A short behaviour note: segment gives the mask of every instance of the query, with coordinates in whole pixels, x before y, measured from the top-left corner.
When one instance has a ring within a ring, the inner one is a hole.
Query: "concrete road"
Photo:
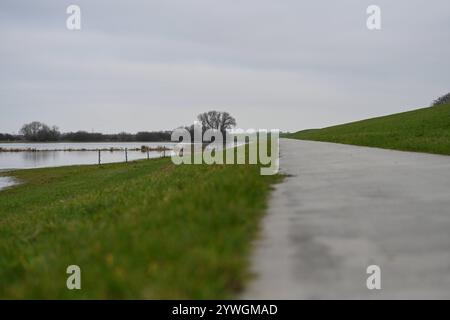
[[[381,299],[450,298],[450,157],[326,143],[281,139],[281,170],[290,176],[274,189],[252,261],[252,267],[255,277],[242,297],[247,299]],[[370,265],[378,265],[381,270],[381,290],[368,290],[366,284],[367,275],[366,268]]]

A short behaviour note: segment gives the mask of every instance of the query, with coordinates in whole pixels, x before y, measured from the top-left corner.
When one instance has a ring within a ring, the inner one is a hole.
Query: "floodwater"
[[[79,165],[98,164],[98,151],[39,151],[35,152],[25,151],[20,152],[0,152],[0,170],[22,169],[63,166],[70,165]],[[141,146],[147,146],[153,148],[160,146],[172,149],[175,143],[149,142],[109,142],[107,143],[0,143],[0,148],[9,149],[28,149],[45,150],[84,149],[88,150],[117,148],[124,149],[119,151],[101,151],[101,163],[125,162],[125,149],[141,148]],[[146,152],[128,150],[128,161],[147,158]],[[162,156],[162,153],[158,151],[149,151],[149,158],[157,158]]]
[[[0,177],[0,190],[14,185],[17,184],[17,180],[16,182],[13,178],[7,177]]]

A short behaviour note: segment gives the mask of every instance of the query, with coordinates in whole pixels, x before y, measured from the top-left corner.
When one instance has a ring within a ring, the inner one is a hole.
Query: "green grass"
[[[408,151],[412,151],[432,153],[450,155],[450,105],[447,104],[381,117],[320,129],[316,129],[300,131],[292,134],[285,135],[285,137],[297,139],[333,142],[339,143],[392,149]]]
[[[77,166],[16,171],[9,173],[25,183],[0,192],[0,298],[61,298],[65,299],[106,298],[143,298],[147,299],[182,298],[230,298],[240,291],[249,275],[247,269],[250,244],[258,229],[258,223],[263,214],[271,184],[279,180],[280,176],[261,176],[257,165],[173,165],[169,158],[98,166]],[[71,290],[66,289],[66,267],[73,264],[80,265],[82,272],[82,290]]]

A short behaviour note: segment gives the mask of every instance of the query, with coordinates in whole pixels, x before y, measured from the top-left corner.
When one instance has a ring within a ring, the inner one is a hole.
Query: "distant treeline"
[[[60,134],[59,141],[89,142],[131,142],[135,141],[156,142],[166,142],[171,140],[171,131],[161,131],[143,132],[139,132],[135,134],[126,133],[124,132],[116,134],[91,133],[84,131],[79,131],[75,132],[71,132]]]
[[[50,128],[43,126],[35,126],[35,128],[31,130],[21,130],[21,134],[17,135],[0,133],[0,141],[15,142],[13,141],[22,142],[56,142],[60,141],[75,142],[131,142],[135,141],[140,142],[166,142],[171,140],[171,131],[139,132],[135,134],[127,133],[124,132],[116,134],[111,134],[93,133],[82,131],[62,133],[58,131],[56,127]]]
[[[4,134],[0,133],[0,141],[16,141],[25,139],[23,137],[23,136],[18,135]]]
[[[18,135],[4,134],[0,134],[0,141],[19,141],[42,142],[64,141],[73,142],[131,142],[135,141],[150,142],[167,142],[171,141],[171,137],[172,131],[165,131],[139,132],[134,134],[123,132],[116,134],[106,134],[83,131],[61,133],[57,126],[51,127],[44,123],[37,121],[33,121],[22,126]],[[227,112],[223,112],[212,110],[198,115],[198,119],[202,126],[202,130],[212,129],[217,130],[225,134],[227,129],[230,129],[236,125],[236,120]],[[193,140],[194,125],[185,127],[190,133]]]

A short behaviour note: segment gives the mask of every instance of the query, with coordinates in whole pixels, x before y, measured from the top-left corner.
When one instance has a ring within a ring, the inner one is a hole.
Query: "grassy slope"
[[[450,155],[450,104],[421,109],[402,113],[345,124],[321,129],[306,130],[287,135],[286,137],[307,140],[325,141],[365,146],[377,147],[409,151],[415,151]]]
[[[167,158],[147,161],[97,166],[78,166],[17,171],[12,174],[27,183],[0,192],[0,298],[228,298],[241,288],[247,276],[246,269],[250,241],[254,237],[270,186],[279,176],[260,176],[258,166],[242,165],[188,165],[176,166]],[[82,290],[66,290],[66,267],[73,263],[82,268]]]

